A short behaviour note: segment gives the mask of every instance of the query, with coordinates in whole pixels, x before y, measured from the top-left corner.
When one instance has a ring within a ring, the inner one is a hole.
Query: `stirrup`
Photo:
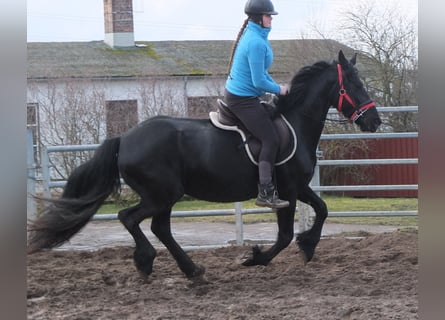
[[[275,187],[272,183],[262,185],[258,185],[258,195],[255,203],[257,206],[268,207],[273,209],[277,209],[284,208],[289,206],[289,202],[288,201],[279,199],[278,194]]]
[[[269,201],[269,199],[267,199],[257,198],[255,202],[255,203],[257,206],[266,207],[273,209],[279,209],[284,208],[289,206],[289,202],[285,200],[282,200],[278,198],[273,199],[273,201]]]

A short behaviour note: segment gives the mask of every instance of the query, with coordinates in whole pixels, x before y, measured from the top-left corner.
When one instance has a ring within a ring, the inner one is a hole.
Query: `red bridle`
[[[340,64],[337,64],[338,75],[339,87],[340,85],[339,93],[339,97],[337,109],[340,113],[342,111],[343,103],[344,99],[346,99],[350,105],[354,108],[354,112],[353,113],[349,118],[349,122],[354,122],[360,117],[370,108],[375,106],[375,103],[372,101],[368,102],[361,106],[357,107],[355,103],[349,95],[344,87],[343,80],[342,69]]]

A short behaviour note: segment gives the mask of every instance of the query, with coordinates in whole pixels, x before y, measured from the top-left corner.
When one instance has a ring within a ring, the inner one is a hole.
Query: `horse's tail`
[[[117,162],[120,142],[120,138],[106,139],[103,144],[97,149],[94,155],[90,160],[76,168],[70,175],[60,199],[45,199],[50,203],[39,216],[36,220],[32,221],[28,224],[29,237],[28,246],[28,252],[31,253],[46,248],[50,248],[58,246],[62,244],[69,239],[84,227],[109,195],[113,192],[117,192],[120,188],[120,182],[119,171]]]

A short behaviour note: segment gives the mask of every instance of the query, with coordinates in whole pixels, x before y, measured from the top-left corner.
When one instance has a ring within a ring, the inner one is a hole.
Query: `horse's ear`
[[[350,61],[351,64],[354,65],[356,64],[357,53],[356,52]]]
[[[339,63],[343,66],[345,66],[349,63],[348,62],[344,55],[342,50],[340,50],[338,55],[338,59]]]

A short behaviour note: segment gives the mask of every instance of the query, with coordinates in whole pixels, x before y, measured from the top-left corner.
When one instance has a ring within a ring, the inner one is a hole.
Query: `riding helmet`
[[[267,14],[272,15],[276,15],[279,13],[274,10],[274,7],[271,1],[272,0],[248,0],[245,6],[244,10],[246,14],[250,16],[253,15],[262,15]]]

